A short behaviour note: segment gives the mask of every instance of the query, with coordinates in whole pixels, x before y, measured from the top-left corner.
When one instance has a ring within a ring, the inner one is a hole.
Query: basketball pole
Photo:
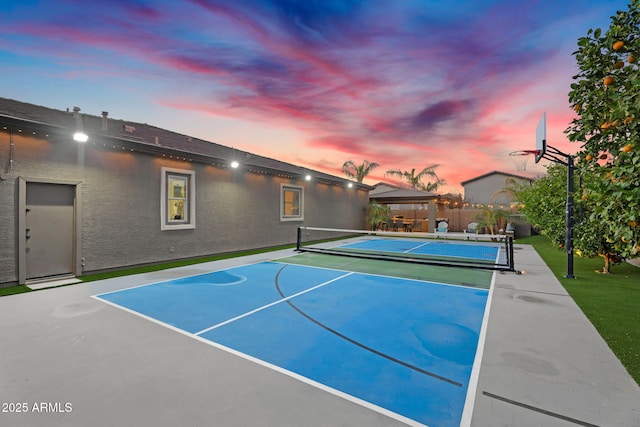
[[[575,223],[574,218],[574,156],[560,151],[552,146],[546,145],[545,154],[541,157],[553,162],[565,165],[567,168],[567,190],[565,216],[566,229],[565,230],[565,248],[567,256],[567,267],[565,278],[575,278],[574,273],[574,251],[573,232]],[[560,159],[558,156],[563,156],[565,160]]]
[[[573,231],[575,223],[574,222],[574,157],[571,155],[567,155],[567,190],[566,213],[566,229],[565,244],[567,252],[567,272],[564,278],[575,278],[574,273],[574,268],[573,263],[574,259],[573,254],[574,250]]]

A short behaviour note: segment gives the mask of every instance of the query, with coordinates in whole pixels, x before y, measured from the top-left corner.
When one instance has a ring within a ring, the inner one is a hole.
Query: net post
[[[301,251],[302,239],[302,227],[298,227],[297,230],[297,236],[296,247],[296,251],[299,252]]]
[[[509,259],[508,260],[509,270],[511,271],[515,271],[514,251],[513,240],[513,236],[507,236],[508,254]]]

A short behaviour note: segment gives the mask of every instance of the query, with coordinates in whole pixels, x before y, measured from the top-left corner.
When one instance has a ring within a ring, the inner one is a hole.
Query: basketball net
[[[535,150],[519,150],[508,153],[516,167],[516,171],[526,171],[526,166],[530,155],[534,155],[539,151]]]

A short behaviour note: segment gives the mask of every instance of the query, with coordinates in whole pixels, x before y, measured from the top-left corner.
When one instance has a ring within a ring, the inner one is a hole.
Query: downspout
[[[15,144],[12,137],[12,130],[10,127],[9,132],[10,137],[9,139],[10,143],[9,156],[9,169],[7,173],[10,174],[12,173],[14,162],[14,148]]]
[[[11,174],[13,170],[14,160],[14,148],[15,144],[13,140],[12,134],[12,130],[13,129],[9,128],[9,162],[8,169],[5,173],[10,175]],[[0,181],[6,180],[8,178],[7,177],[0,174]]]

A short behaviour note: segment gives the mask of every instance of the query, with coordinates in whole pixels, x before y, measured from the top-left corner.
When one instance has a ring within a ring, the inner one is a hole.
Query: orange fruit
[[[613,43],[613,50],[617,51],[621,49],[624,45],[624,42],[622,41],[615,41],[617,42]]]
[[[589,156],[588,154],[585,158],[586,161],[591,161],[593,158],[593,156],[589,154]]]
[[[612,84],[614,80],[613,77],[609,76],[608,76],[604,78],[603,83],[606,86],[608,86]]]
[[[624,62],[620,61],[619,61],[615,63],[614,66],[615,69],[619,69],[623,67],[624,66]]]
[[[585,200],[586,201],[588,197],[586,194],[583,194],[582,196],[582,200]]]
[[[635,56],[634,58],[633,54],[630,54],[627,60],[628,64],[629,62],[630,64],[635,62]]]
[[[633,151],[633,147],[631,143],[628,144],[621,148],[621,151],[625,152],[629,152]]]

